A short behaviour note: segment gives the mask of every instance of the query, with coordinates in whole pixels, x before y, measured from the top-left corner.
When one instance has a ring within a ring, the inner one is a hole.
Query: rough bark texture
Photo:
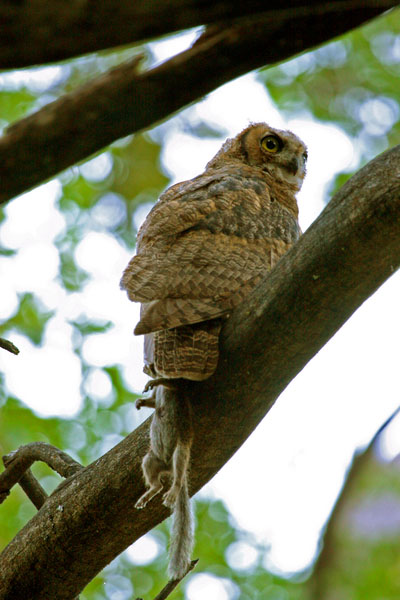
[[[288,383],[361,304],[400,266],[400,145],[380,156],[356,174],[341,190],[301,239],[279,262],[277,266],[225,324],[221,338],[221,358],[216,374],[204,383],[187,385],[185,392],[191,396],[194,409],[195,440],[193,445],[190,486],[193,493],[202,487],[236,451],[267,412]],[[144,491],[140,463],[148,445],[148,420],[108,453],[72,477],[51,496],[39,512],[21,531],[0,556],[0,599],[71,599],[109,562],[131,543],[166,517],[167,511],[156,497],[145,511],[134,510],[134,503]]]
[[[0,139],[0,203],[29,189],[93,154],[117,139],[150,126],[230,80],[253,69],[280,61],[341,34],[383,12],[385,7],[398,4],[391,1],[383,7],[382,2],[372,3],[370,7],[358,2],[334,2],[299,8],[295,11],[276,11],[271,18],[271,12],[242,19],[225,27],[214,27],[190,49],[174,57],[163,64],[144,73],[137,73],[137,59],[119,67],[41,109],[36,113],[12,125]],[[343,4],[349,9],[343,13]]]
[[[242,3],[207,0],[159,0],[153,3],[146,0],[103,0],[99,2],[91,0],[51,0],[31,0],[27,2],[7,2],[3,0],[0,4],[0,69],[10,69],[63,60],[71,57],[112,47],[129,44],[148,38],[152,38],[183,29],[213,23],[221,19],[225,21],[247,15],[265,11],[266,6],[265,0],[250,0]],[[268,0],[268,11],[292,10],[305,5],[318,7],[325,4],[319,0],[308,2],[301,0]],[[339,2],[342,11],[356,7],[367,9],[374,6],[379,12],[395,4],[387,0],[348,0]]]

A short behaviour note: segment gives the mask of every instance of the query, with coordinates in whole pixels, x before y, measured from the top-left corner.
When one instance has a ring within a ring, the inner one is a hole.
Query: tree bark
[[[242,19],[226,26],[213,28],[188,50],[174,57],[163,64],[143,73],[137,73],[138,58],[117,68],[61,98],[8,128],[0,141],[0,204],[42,182],[100,150],[117,139],[148,127],[208,93],[224,83],[253,69],[280,61],[350,30],[367,20],[383,12],[382,2],[375,2],[368,6],[359,2],[337,2],[311,7],[300,7],[295,13],[283,10],[275,12],[271,19],[271,12]],[[349,10],[343,14],[343,4],[350,5]],[[387,2],[385,6],[394,6],[397,2]]]
[[[371,162],[347,182],[311,227],[225,323],[221,336],[219,367],[214,376],[203,383],[188,383],[185,390],[193,403],[195,435],[190,473],[191,493],[196,492],[219,470],[241,445],[268,411],[283,389],[351,315],[400,265],[400,145]],[[72,599],[108,563],[134,541],[166,517],[167,510],[156,497],[144,511],[134,510],[134,503],[144,491],[140,465],[148,444],[148,420],[102,458],[66,480],[0,555],[0,599]]]
[[[144,0],[103,0],[99,2],[72,0],[66,2],[58,0],[31,0],[27,2],[7,2],[3,0],[0,4],[0,69],[13,69],[51,62],[57,62],[76,56],[167,34],[175,31],[232,19],[265,11],[265,0],[250,0],[242,3],[210,0],[159,0],[155,3]],[[269,0],[268,9],[272,12],[287,10],[292,14],[306,5],[318,8],[327,4],[317,0],[306,3],[302,0]],[[368,9],[375,8],[380,12],[396,4],[388,0],[343,0],[339,3],[342,12],[356,8]]]

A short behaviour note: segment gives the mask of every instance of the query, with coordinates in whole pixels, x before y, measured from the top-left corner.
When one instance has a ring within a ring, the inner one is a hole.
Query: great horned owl
[[[222,321],[245,297],[299,237],[298,208],[295,195],[304,180],[307,151],[303,142],[290,131],[277,130],[264,123],[256,123],[249,126],[235,137],[227,140],[206,166],[205,172],[191,180],[176,184],[165,191],[148,215],[138,234],[136,254],[125,269],[121,283],[131,300],[141,302],[141,318],[134,331],[136,335],[145,334],[145,372],[154,377],[200,380],[208,378],[215,370],[218,359],[218,338]]]

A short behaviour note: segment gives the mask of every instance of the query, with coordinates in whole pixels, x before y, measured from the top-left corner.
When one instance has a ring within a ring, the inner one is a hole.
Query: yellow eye
[[[275,153],[279,152],[282,148],[282,144],[281,139],[274,135],[268,135],[261,139],[261,147],[265,150],[270,153]]]

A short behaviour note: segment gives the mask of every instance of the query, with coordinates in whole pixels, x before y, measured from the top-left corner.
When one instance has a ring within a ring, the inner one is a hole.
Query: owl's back
[[[122,283],[131,300],[142,302],[141,318],[135,329],[135,334],[151,334],[152,340],[146,344],[151,350],[146,358],[147,371],[165,377],[183,377],[196,380],[208,378],[216,368],[218,357],[218,337],[221,326],[220,318],[232,311],[257,284],[266,273],[298,238],[300,234],[297,218],[297,204],[290,190],[281,185],[276,186],[270,179],[248,167],[232,171],[226,167],[169,189],[151,211],[139,234],[138,254],[131,260],[123,275]],[[285,205],[280,200],[283,194],[285,198]]]
[[[222,320],[240,303],[299,237],[298,210],[295,194],[300,188],[304,177],[307,152],[303,143],[293,133],[274,129],[264,123],[256,123],[249,126],[234,138],[227,140],[207,166],[205,172],[191,180],[174,185],[165,192],[150,212],[138,234],[137,254],[126,267],[121,283],[131,300],[141,302],[141,317],[134,334],[145,334],[146,371],[153,376],[180,377],[197,380],[205,379],[214,372],[218,359],[218,338]]]

